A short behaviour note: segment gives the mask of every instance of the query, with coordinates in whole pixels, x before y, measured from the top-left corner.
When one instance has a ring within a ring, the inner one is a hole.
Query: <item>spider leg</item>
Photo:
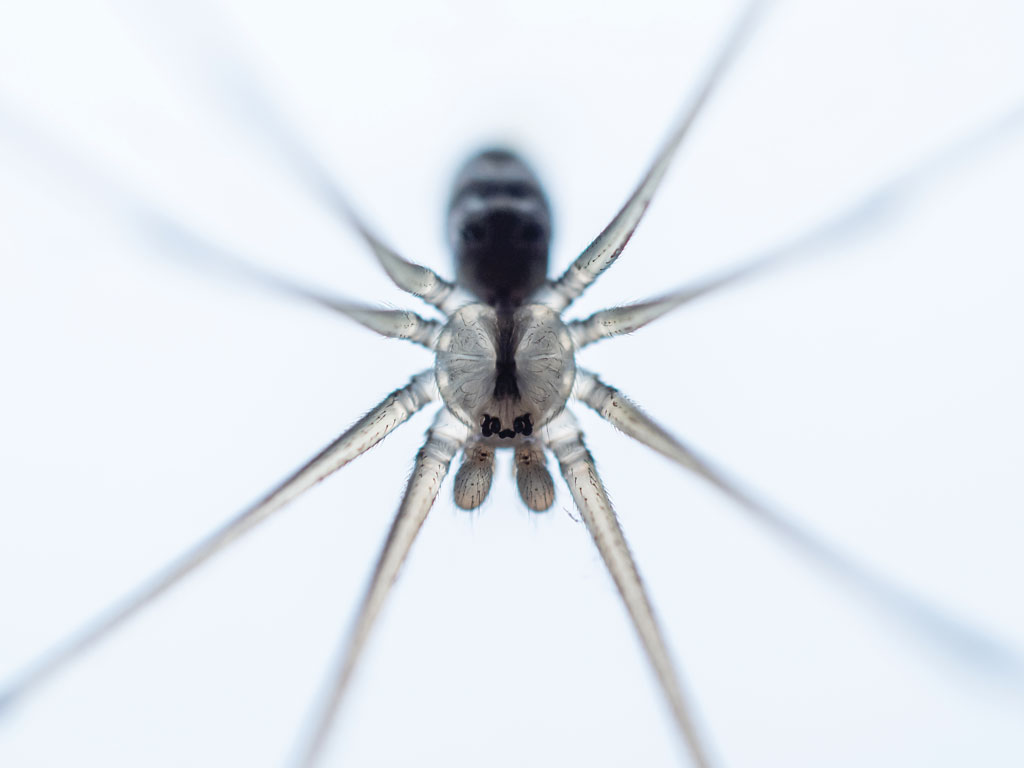
[[[72,181],[93,201],[99,198],[162,250],[176,260],[235,279],[240,279],[260,288],[292,298],[308,301],[345,316],[386,337],[405,339],[432,348],[441,327],[437,321],[425,319],[410,311],[380,309],[326,293],[250,263],[192,230],[177,219],[160,211],[158,205],[110,174],[101,171],[71,151],[58,140],[37,126],[30,126],[11,115],[0,104],[0,127],[59,175]]]
[[[830,246],[864,234],[887,222],[891,216],[900,212],[901,206],[927,190],[929,186],[991,147],[996,141],[1007,138],[1024,125],[1024,104],[1020,104],[999,118],[969,132],[955,142],[936,151],[864,194],[852,204],[824,219],[822,223],[794,238],[664,295],[644,301],[599,311],[586,318],[568,323],[577,349],[613,336],[632,332],[691,301],[800,259],[827,253]]]
[[[257,503],[237,515],[184,553],[149,581],[98,617],[89,625],[51,650],[0,691],[0,715],[5,713],[67,664],[86,651],[160,596],[217,553],[314,485],[373,447],[397,427],[437,397],[432,370],[428,370],[413,377],[409,384],[393,392],[336,440]]]
[[[692,95],[679,120],[636,189],[613,219],[559,278],[549,282],[538,291],[534,299],[560,312],[582,294],[618,257],[640,222],[676,152],[710,96],[723,77],[728,67],[740,50],[764,4],[761,0],[752,0],[733,26],[704,77]]]
[[[766,529],[846,583],[852,586],[874,606],[885,610],[888,616],[902,620],[904,624],[930,641],[939,641],[941,647],[959,659],[970,661],[1004,678],[1008,676],[1020,682],[1024,673],[1021,661],[1011,650],[981,633],[945,615],[931,605],[893,585],[790,521],[783,514],[760,501],[738,483],[665,430],[616,389],[606,384],[592,373],[578,370],[574,395],[626,435],[661,454],[677,464],[696,473],[732,499]]]
[[[376,619],[391,589],[417,535],[433,504],[453,457],[469,437],[469,429],[443,408],[428,432],[427,439],[419,452],[401,504],[376,565],[353,627],[338,655],[329,676],[329,689],[311,719],[310,735],[303,744],[297,764],[303,766],[313,766],[326,743],[344,693]]]
[[[545,441],[558,460],[562,474],[590,533],[618,589],[670,705],[677,724],[696,765],[706,768],[710,763],[704,746],[693,720],[685,694],[640,576],[620,526],[596,469],[593,458],[583,443],[583,435],[574,417],[566,409],[545,428]]]
[[[432,270],[405,259],[382,241],[358,214],[333,175],[310,148],[310,142],[304,138],[265,84],[266,79],[258,76],[258,68],[244,54],[239,44],[233,44],[228,28],[206,5],[201,10],[196,3],[185,3],[191,11],[188,18],[182,18],[178,3],[172,16],[163,13],[158,21],[161,35],[166,35],[167,26],[174,28],[190,46],[189,63],[196,68],[193,79],[209,91],[218,105],[228,110],[242,126],[255,132],[268,144],[319,204],[356,231],[368,246],[391,280],[401,289],[448,313],[462,300],[453,293],[455,287]],[[174,63],[180,64],[180,55]]]
[[[443,325],[434,319],[427,319],[412,311],[383,309],[331,295],[303,285],[291,279],[252,265],[228,251],[192,232],[176,221],[152,210],[138,209],[142,223],[148,234],[156,238],[159,244],[173,250],[175,256],[180,256],[205,269],[216,270],[247,281],[259,287],[296,298],[307,300],[345,316],[382,336],[410,341],[432,349]]]

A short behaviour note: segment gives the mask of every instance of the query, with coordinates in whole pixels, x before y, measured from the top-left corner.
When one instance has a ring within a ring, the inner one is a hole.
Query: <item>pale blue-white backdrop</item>
[[[467,152],[496,140],[522,147],[548,185],[557,219],[553,264],[560,269],[597,233],[631,189],[737,8],[735,3],[228,2],[215,8],[37,0],[0,10],[0,627],[0,679],[6,678],[280,479],[431,358],[422,350],[382,340],[329,314],[210,277],[163,256],[103,199],[98,187],[43,150],[54,142],[146,194],[164,209],[257,262],[359,298],[415,307],[383,278],[357,239],[326,214],[259,137],[235,120],[206,85],[195,43],[243,48],[307,141],[387,239],[407,256],[448,272],[441,222],[450,175]],[[824,538],[1024,651],[1023,450],[1024,135],[995,146],[907,203],[885,227],[834,248],[817,261],[703,300],[641,332],[587,351],[580,359]],[[1020,766],[1024,761],[1023,694],[936,654],[777,544],[718,494],[584,414],[590,442],[714,749],[726,766]],[[327,764],[359,766],[681,765],[686,758],[624,610],[564,491],[546,516],[526,513],[503,466],[485,508],[471,515],[456,510],[446,485],[387,607],[344,707]],[[780,0],[709,106],[622,259],[579,304],[581,312],[658,293],[802,231],[878,182],[1024,100],[1024,8],[1017,0],[876,2]],[[290,752],[333,649],[350,622],[429,419],[424,414],[199,573],[0,723],[0,765],[278,766]]]

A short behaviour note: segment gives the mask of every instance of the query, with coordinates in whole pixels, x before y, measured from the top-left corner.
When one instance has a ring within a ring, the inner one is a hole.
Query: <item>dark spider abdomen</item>
[[[465,164],[456,179],[449,207],[448,222],[449,240],[456,260],[456,282],[490,305],[511,308],[518,306],[545,281],[547,271],[551,224],[549,206],[536,176],[518,156],[506,150],[492,149],[478,153]]]

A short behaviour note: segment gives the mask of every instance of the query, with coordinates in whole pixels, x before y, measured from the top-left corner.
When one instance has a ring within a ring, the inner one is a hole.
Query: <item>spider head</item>
[[[535,432],[562,411],[569,396],[575,376],[574,348],[569,332],[555,311],[540,305],[524,305],[513,311],[501,311],[479,302],[465,306],[452,315],[439,336],[435,372],[442,398],[450,411],[474,431],[478,438],[486,440],[496,447],[512,447],[532,441]]]
[[[543,283],[547,274],[551,221],[549,206],[536,176],[521,158],[506,150],[490,149],[472,156],[457,175],[449,207],[448,222],[449,241],[455,257],[457,282],[486,303],[494,305],[516,306]]]

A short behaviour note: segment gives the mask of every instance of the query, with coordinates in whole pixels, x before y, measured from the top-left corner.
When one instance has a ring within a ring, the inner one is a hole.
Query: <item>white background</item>
[[[313,149],[397,250],[450,275],[441,227],[450,175],[482,143],[508,141],[530,156],[548,187],[557,218],[552,267],[561,270],[604,225],[635,183],[735,11],[734,3],[433,3],[231,2],[215,11],[228,33],[211,27],[208,10],[41,1],[5,4],[0,20],[0,680],[5,679],[282,478],[430,359],[423,350],[378,338],[329,314],[220,280],[165,258],[83,177],[46,150],[55,141],[211,237],[256,261],[350,296],[416,307],[381,275],[359,241],[326,213],[263,142],[219,105],[189,47],[197,30],[245,49]],[[829,541],[1013,647],[1024,650],[1023,484],[1024,136],[1013,135],[916,196],[883,228],[822,253],[819,260],[701,301],[641,332],[587,351],[580,360]],[[921,643],[778,544],[717,493],[585,414],[588,437],[720,764],[731,766],[1019,766],[1024,763],[1024,694]],[[456,510],[446,484],[385,610],[349,695],[326,764],[356,766],[682,765],[686,761],[663,700],[609,578],[562,488],[550,514],[529,515],[503,467],[487,504],[475,515]],[[621,261],[579,302],[578,313],[655,294],[800,232],[876,183],[1024,100],[1024,7],[1017,0],[838,2],[780,1],[702,117]],[[334,647],[350,622],[430,417],[424,414],[207,567],[0,722],[0,766],[278,766],[289,756]]]

